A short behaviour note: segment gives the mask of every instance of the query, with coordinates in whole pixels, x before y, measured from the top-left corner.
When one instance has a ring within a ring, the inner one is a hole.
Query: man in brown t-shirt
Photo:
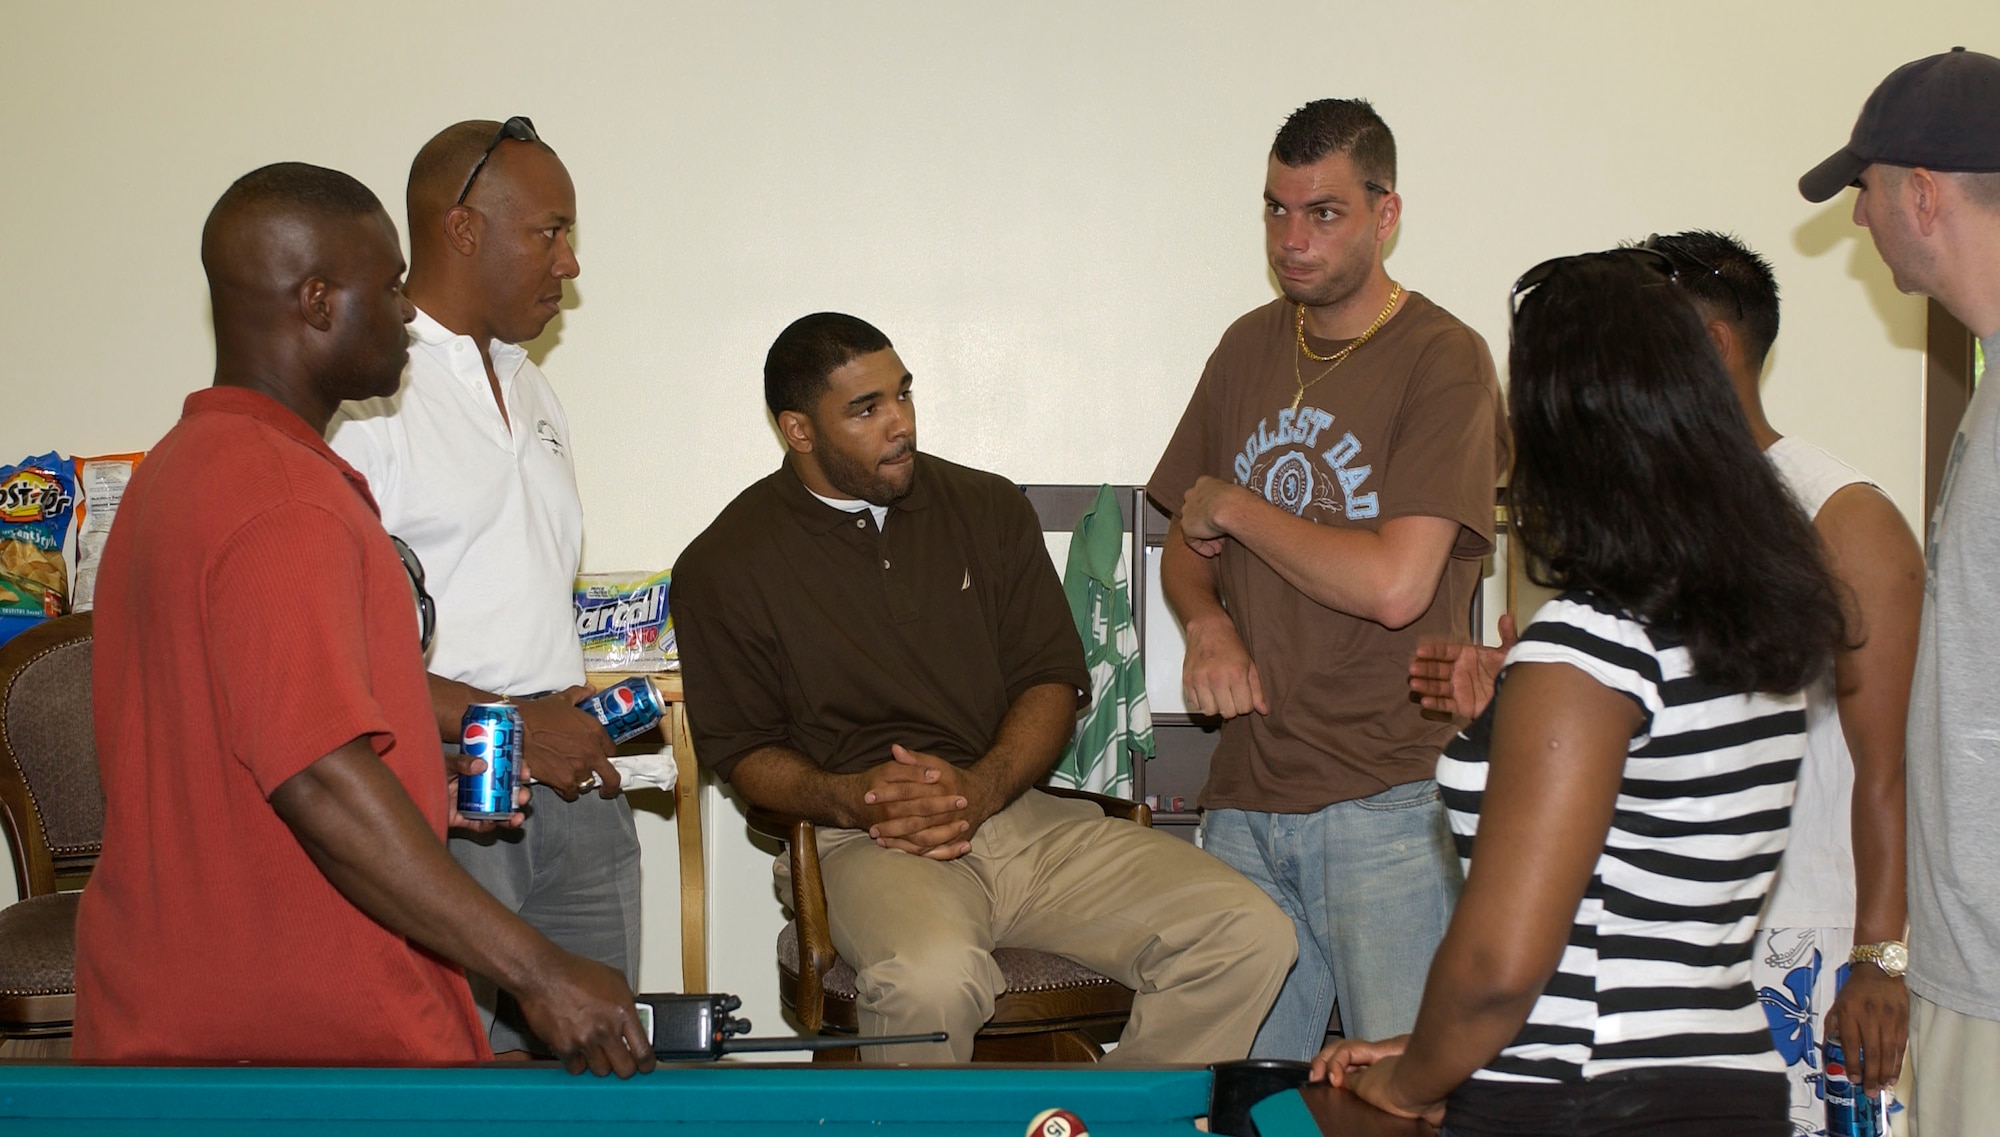
[[[1469,603],[1492,538],[1492,490],[1505,455],[1500,393],[1488,349],[1475,331],[1387,277],[1381,251],[1400,218],[1393,136],[1364,100],[1320,100],[1295,111],[1278,134],[1267,168],[1266,253],[1285,296],[1236,320],[1217,346],[1147,490],[1175,518],[1163,557],[1162,585],[1187,634],[1183,686],[1191,710],[1226,718],[1202,796],[1204,846],[1260,884],[1293,919],[1301,954],[1253,1048],[1253,1056],[1308,1059],[1320,1046],[1336,994],[1347,1033],[1374,1039],[1412,1028],[1430,959],[1448,921],[1459,877],[1432,773],[1451,724],[1425,717],[1407,690],[1408,665],[1419,637],[1468,634]]]
[[[946,1030],[948,1044],[863,1048],[870,1061],[965,1062],[1004,985],[992,950],[1003,946],[1060,953],[1137,990],[1130,1021],[1111,1062],[1212,1062],[1243,1057],[1295,954],[1290,924],[1250,880],[1189,844],[1030,788],[1050,770],[1071,734],[1087,680],[1083,651],[1031,505],[1009,481],[917,452],[911,377],[884,335],[855,317],[823,312],[794,322],[766,357],[766,398],[788,450],[785,464],[738,496],[686,550],[673,570],[675,614],[693,737],[703,759],[753,805],[815,821],[834,947],[857,971],[857,1013],[863,1037]]]

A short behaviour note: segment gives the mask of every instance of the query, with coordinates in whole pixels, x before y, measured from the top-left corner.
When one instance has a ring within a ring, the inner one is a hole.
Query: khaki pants
[[[857,972],[859,1028],[863,1037],[944,1030],[949,1043],[862,1049],[867,1061],[930,1063],[969,1061],[975,1032],[987,1021],[1004,984],[990,952],[1000,946],[1058,953],[1131,987],[1138,993],[1120,1044],[1105,1060],[1122,1064],[1205,1063],[1244,1057],[1297,952],[1291,923],[1254,884],[1215,858],[1174,837],[1104,816],[1095,804],[1031,791],[980,827],[968,855],[942,863],[880,847],[858,830],[821,830],[819,844],[834,946]]]
[[[1911,1137],[1963,1137],[2000,1132],[2000,1022],[1964,1015],[1935,1004],[1912,992],[1910,999],[1910,1042],[1905,1076],[1898,1088],[1898,1098],[1905,1103],[1907,1131]]]

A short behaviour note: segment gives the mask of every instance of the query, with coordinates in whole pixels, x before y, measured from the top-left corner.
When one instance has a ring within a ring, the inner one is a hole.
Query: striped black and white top
[[[1474,1079],[1540,1082],[1588,1079],[1618,1071],[1669,1066],[1700,1066],[1780,1073],[1784,1070],[1749,978],[1753,931],[1786,843],[1790,809],[1806,737],[1803,697],[1722,691],[1693,676],[1687,651],[1589,594],[1571,591],[1541,607],[1506,663],[1566,663],[1637,702],[1644,716],[1630,744],[1611,826],[1558,966],[1517,1037]],[[1436,771],[1459,851],[1470,873],[1488,768],[1492,705],[1449,745]]]

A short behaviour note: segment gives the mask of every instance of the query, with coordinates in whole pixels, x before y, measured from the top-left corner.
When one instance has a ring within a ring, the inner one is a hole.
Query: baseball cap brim
[[[1800,178],[1798,185],[1801,194],[1810,202],[1823,202],[1833,197],[1855,181],[1870,163],[1845,147],[1830,156]]]

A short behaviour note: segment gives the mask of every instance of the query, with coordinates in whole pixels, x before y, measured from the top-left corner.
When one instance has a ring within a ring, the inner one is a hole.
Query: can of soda
[[[1885,1103],[1880,1095],[1872,1096],[1866,1094],[1861,1083],[1848,1077],[1840,1043],[1830,1036],[1824,1043],[1823,1087],[1826,1112],[1826,1134],[1830,1137],[1884,1137],[1888,1132]]]
[[[656,726],[664,717],[665,705],[651,681],[643,676],[635,676],[598,692],[577,705],[599,720],[614,743],[622,743]]]
[[[523,723],[519,710],[509,702],[474,704],[468,707],[461,721],[461,752],[468,758],[484,759],[487,769],[476,775],[460,774],[458,783],[457,811],[469,820],[502,820],[515,812],[515,790],[521,778]]]

